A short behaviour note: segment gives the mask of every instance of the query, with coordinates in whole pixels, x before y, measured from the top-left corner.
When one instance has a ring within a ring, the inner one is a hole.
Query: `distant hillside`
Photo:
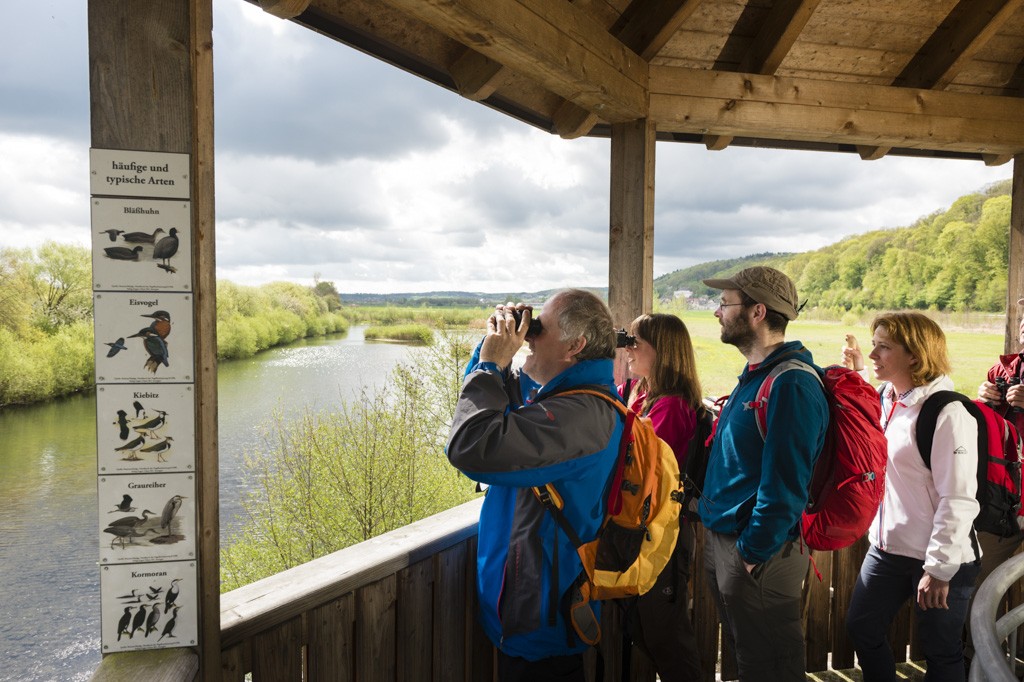
[[[801,298],[807,298],[808,306],[838,310],[919,309],[996,312],[1005,310],[1009,240],[1010,184],[1009,179],[957,199],[949,209],[925,216],[909,227],[873,231],[846,239],[814,251],[796,254],[763,254],[735,260],[706,263],[670,273],[654,280],[656,295],[669,298],[674,290],[689,289],[697,296],[709,293],[699,280],[729,274],[749,265],[764,264],[779,268],[795,279]]]
[[[377,306],[384,305],[426,307],[474,307],[498,305],[509,301],[529,303],[542,303],[559,289],[549,289],[532,292],[511,292],[495,293],[452,291],[417,293],[400,293],[382,294],[360,293],[341,293],[340,297],[344,305],[356,305]],[[602,288],[587,288],[607,300],[607,287]]]

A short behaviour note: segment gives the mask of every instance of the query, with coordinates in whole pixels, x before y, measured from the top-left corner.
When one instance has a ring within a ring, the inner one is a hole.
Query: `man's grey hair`
[[[585,360],[615,357],[616,343],[613,318],[609,308],[597,295],[583,289],[567,289],[557,293],[556,297],[559,303],[558,319],[562,334],[562,341],[570,341],[581,336],[586,339],[585,348],[575,357],[580,361]]]

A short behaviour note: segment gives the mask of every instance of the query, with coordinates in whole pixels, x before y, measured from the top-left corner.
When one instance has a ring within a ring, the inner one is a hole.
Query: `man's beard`
[[[741,316],[729,323],[721,327],[721,342],[733,345],[743,352],[752,348],[756,337],[753,330],[749,322],[746,318]]]

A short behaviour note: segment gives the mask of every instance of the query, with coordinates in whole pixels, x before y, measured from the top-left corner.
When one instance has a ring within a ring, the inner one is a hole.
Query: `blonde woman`
[[[927,679],[931,682],[965,680],[962,633],[980,564],[980,551],[972,524],[979,510],[977,499],[977,423],[961,403],[948,404],[938,415],[931,452],[931,468],[926,465],[916,443],[916,423],[925,400],[936,391],[953,389],[944,333],[934,321],[918,312],[882,314],[871,323],[873,351],[868,355],[875,378],[882,381],[882,417],[888,441],[888,455],[885,496],[869,532],[870,548],[861,568],[847,616],[847,624],[866,682],[895,680],[895,661],[888,639],[890,623],[907,599],[914,599],[917,630],[927,664]]]
[[[631,325],[630,334],[633,340],[626,350],[629,369],[635,380],[619,388],[633,411],[651,419],[656,433],[671,446],[679,461],[680,471],[684,470],[687,447],[696,427],[696,412],[701,402],[701,391],[691,339],[685,324],[675,315],[654,314],[637,317]],[[652,659],[662,682],[687,682],[701,680],[699,655],[688,609],[689,600],[688,587],[694,549],[693,527],[681,517],[680,536],[673,559],[650,591],[639,598],[629,614],[628,629],[633,640]]]

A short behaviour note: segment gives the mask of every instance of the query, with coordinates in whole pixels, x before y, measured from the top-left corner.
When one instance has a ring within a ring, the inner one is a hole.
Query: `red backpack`
[[[822,384],[828,405],[830,417],[824,447],[813,469],[808,502],[801,519],[802,538],[810,549],[831,551],[847,547],[864,535],[876,514],[884,493],[887,458],[887,442],[880,424],[881,416],[880,400],[877,391],[856,372],[842,366],[831,366],[822,370],[797,359],[787,359],[776,365],[762,383],[753,405],[758,428],[763,439],[766,433],[767,409],[772,386],[778,376],[789,370],[803,370],[813,375]]]
[[[960,402],[978,422],[978,478],[977,498],[980,504],[979,513],[974,522],[975,529],[1004,537],[1013,537],[1021,531],[1018,520],[1021,509],[1021,474],[1022,442],[1013,424],[1008,421],[983,402],[974,400],[954,391],[939,391],[927,397],[921,409],[916,425],[916,435],[919,449],[925,464],[930,469],[931,451],[934,432],[939,412],[950,402]]]

